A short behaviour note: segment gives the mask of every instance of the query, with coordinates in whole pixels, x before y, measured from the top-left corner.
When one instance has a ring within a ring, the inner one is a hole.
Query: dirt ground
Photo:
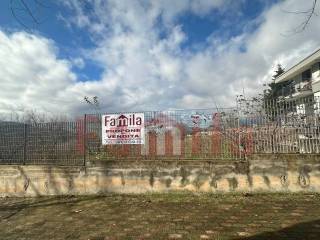
[[[82,239],[86,240],[123,239],[215,239],[219,240],[230,239],[245,239],[249,240],[258,239],[291,239],[320,239],[320,194],[229,194],[225,195],[204,194],[196,195],[188,193],[172,193],[168,194],[122,195],[111,194],[104,196],[80,196],[28,198],[0,198],[0,240],[11,239]]]

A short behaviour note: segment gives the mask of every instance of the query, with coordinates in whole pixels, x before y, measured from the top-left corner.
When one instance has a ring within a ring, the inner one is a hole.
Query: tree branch
[[[317,4],[318,0],[313,0],[312,7],[309,9],[305,11],[293,11],[281,10],[286,13],[299,15],[303,14],[307,16],[306,17],[304,21],[296,27],[293,29],[293,33],[298,33],[302,32],[306,29],[310,22],[312,17],[314,16],[318,16],[318,15],[315,11]]]

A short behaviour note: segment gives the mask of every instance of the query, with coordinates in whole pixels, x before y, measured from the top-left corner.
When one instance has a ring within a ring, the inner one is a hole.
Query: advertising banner
[[[144,144],[144,113],[123,113],[119,114],[112,114],[102,115],[102,145],[115,144]]]

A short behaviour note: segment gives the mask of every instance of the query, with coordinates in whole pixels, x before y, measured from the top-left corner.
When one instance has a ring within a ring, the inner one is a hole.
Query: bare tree
[[[284,11],[286,13],[298,15],[305,15],[305,17],[303,21],[291,31],[294,33],[299,33],[304,31],[310,23],[311,19],[315,16],[318,16],[316,9],[318,1],[319,0],[313,0],[312,3],[311,7],[306,10],[302,11],[295,11],[281,10]]]
[[[92,100],[89,99],[89,97],[85,96],[84,99],[85,102],[91,107],[95,110],[96,114],[98,114],[100,110],[100,105],[98,99],[98,97],[96,96],[92,97]]]

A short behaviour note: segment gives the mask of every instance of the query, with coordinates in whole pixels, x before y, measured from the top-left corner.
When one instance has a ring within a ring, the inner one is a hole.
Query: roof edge
[[[319,56],[320,58],[320,48],[318,48],[318,49],[306,57],[304,58],[296,64],[291,67],[286,71],[281,74],[275,78],[275,82],[277,83],[282,82],[289,80],[290,79],[286,79],[286,76],[294,73],[294,71],[300,71],[298,70],[304,67],[302,66],[301,65],[299,69],[299,65],[303,64],[303,63],[309,59],[310,59],[310,62],[308,63],[312,63],[317,57],[316,56],[319,55],[318,58]],[[316,58],[311,60],[312,57],[314,57]]]

